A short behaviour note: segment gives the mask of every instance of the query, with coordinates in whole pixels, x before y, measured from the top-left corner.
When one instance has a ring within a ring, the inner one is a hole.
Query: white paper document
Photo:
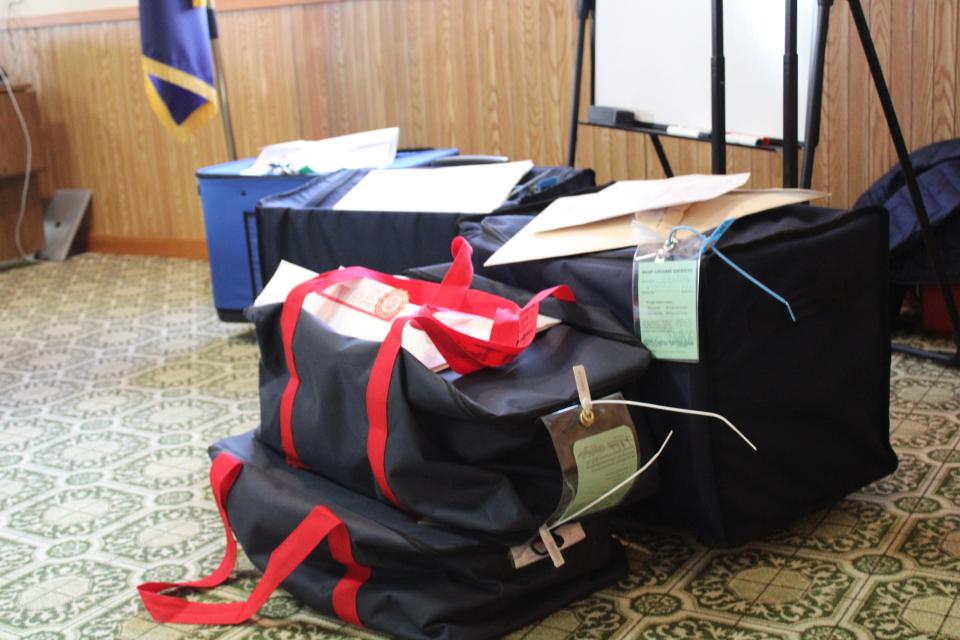
[[[302,308],[321,320],[337,333],[351,337],[378,342],[382,342],[388,334],[393,320],[397,317],[415,314],[420,306],[408,302],[406,291],[368,278],[363,278],[333,285],[322,292],[307,294]],[[254,306],[282,303],[293,288],[317,275],[312,271],[282,260],[274,275],[254,302]],[[404,328],[401,339],[402,347],[427,367],[435,371],[446,369],[447,364],[426,333],[407,324]],[[448,310],[436,312],[435,317],[443,324],[459,332],[481,339],[489,339],[494,324],[489,318]],[[539,314],[537,324],[538,332],[559,324],[560,320]]]
[[[325,173],[341,169],[382,168],[389,166],[396,157],[400,128],[393,127],[314,141],[300,140],[275,144],[264,147],[253,165],[242,172],[243,175],[256,176],[276,174]]]
[[[729,218],[737,218],[779,207],[826,197],[826,193],[800,189],[769,189],[765,190],[738,190],[712,199],[660,210],[640,212],[568,227],[556,227],[554,217],[563,216],[563,210],[551,211],[549,207],[509,240],[485,262],[484,266],[490,267],[500,265],[617,249],[650,242],[662,242],[673,227],[683,223],[705,233]],[[535,223],[546,216],[545,226],[553,230],[540,231]]]
[[[535,221],[534,231],[543,231],[572,227],[640,212],[660,210],[712,199],[743,186],[750,177],[749,173],[727,175],[703,175],[693,174],[658,180],[641,180],[619,181],[596,193],[557,198]]]
[[[531,161],[514,162],[434,168],[418,168],[372,171],[365,177],[334,206],[335,210],[458,213],[482,214],[491,212],[502,205],[518,182],[534,167]]]

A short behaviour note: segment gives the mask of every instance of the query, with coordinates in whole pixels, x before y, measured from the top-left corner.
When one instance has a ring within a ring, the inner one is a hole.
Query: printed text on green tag
[[[576,441],[572,447],[577,467],[576,491],[572,501],[557,521],[562,521],[586,507],[633,474],[638,469],[638,457],[634,431],[628,426],[623,425]],[[576,517],[581,517],[591,513],[616,506],[629,491],[634,483],[630,482],[593,507]]]
[[[698,286],[699,260],[676,260],[663,262],[636,262],[637,314],[641,340],[656,358],[667,360],[699,361],[698,334]]]

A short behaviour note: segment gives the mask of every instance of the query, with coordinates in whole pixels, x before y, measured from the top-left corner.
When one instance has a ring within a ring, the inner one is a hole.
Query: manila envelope
[[[734,191],[713,199],[659,211],[643,212],[576,226],[538,232],[528,224],[509,240],[484,263],[486,267],[604,251],[634,246],[643,243],[663,242],[672,228],[680,224],[692,227],[705,234],[728,218],[738,218],[779,207],[826,197],[826,193],[801,189],[762,189]]]

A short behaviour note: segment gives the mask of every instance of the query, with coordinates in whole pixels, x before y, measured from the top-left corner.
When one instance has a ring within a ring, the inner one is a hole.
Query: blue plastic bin
[[[264,285],[260,280],[259,251],[256,228],[251,215],[261,198],[297,188],[316,177],[315,175],[277,176],[245,176],[240,173],[254,163],[253,157],[201,168],[196,173],[204,218],[213,292],[214,305],[221,320],[228,321],[243,321],[243,309],[250,305]],[[427,150],[400,152],[391,168],[403,168],[427,165],[435,159],[459,154],[458,149],[433,149]]]

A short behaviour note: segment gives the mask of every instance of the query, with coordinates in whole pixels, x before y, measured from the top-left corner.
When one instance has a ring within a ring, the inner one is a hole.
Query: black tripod
[[[929,351],[895,343],[893,347],[895,351],[928,359],[954,367],[960,367],[960,318],[947,274],[940,244],[933,234],[926,208],[922,198],[916,176],[862,7],[860,0],[847,0],[877,92],[917,218],[921,228],[923,238],[943,296],[951,323],[953,338],[956,349],[953,353]],[[805,150],[801,185],[808,188],[812,180],[815,151],[819,136],[826,43],[829,26],[829,15],[833,0],[818,0],[818,13],[814,59],[811,68],[811,90],[808,100],[807,126],[808,138]]]
[[[960,318],[947,274],[940,244],[934,236],[916,176],[860,0],[847,0],[880,102],[922,233],[950,318],[955,349],[953,353],[923,350],[895,343],[893,349],[899,352],[928,359],[960,369]],[[830,10],[834,0],[818,0],[816,39],[811,66],[801,187],[807,188],[811,186],[816,147],[819,140],[824,70]],[[784,186],[795,186],[797,139],[796,35],[797,0],[786,0],[786,35],[784,65]],[[713,129],[712,136],[714,173],[723,172],[724,138],[724,81],[722,27],[722,0],[713,0],[713,55],[712,62]],[[570,143],[568,160],[572,167],[575,157],[585,31],[587,22],[594,9],[594,0],[576,0],[579,24]],[[653,142],[663,165],[669,168],[658,139]]]

